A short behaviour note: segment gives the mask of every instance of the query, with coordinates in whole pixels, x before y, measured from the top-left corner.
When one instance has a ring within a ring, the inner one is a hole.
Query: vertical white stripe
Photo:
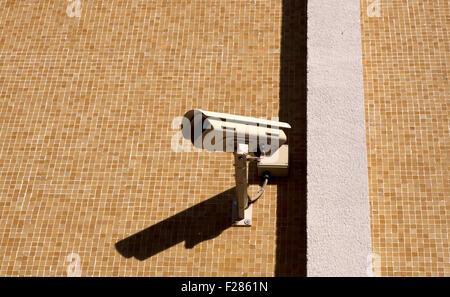
[[[308,5],[308,125],[307,147],[308,155],[307,241],[307,276],[367,276],[368,258],[371,254],[369,195],[364,113],[363,82],[359,1],[337,0],[332,1],[318,0],[309,0]]]

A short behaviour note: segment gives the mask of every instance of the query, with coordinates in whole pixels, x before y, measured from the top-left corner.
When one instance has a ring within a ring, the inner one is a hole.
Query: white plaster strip
[[[363,83],[359,0],[309,0],[308,5],[308,90],[307,121],[308,127],[307,145],[308,156],[307,237],[307,276],[367,276],[369,260],[371,256],[370,219],[364,112]]]

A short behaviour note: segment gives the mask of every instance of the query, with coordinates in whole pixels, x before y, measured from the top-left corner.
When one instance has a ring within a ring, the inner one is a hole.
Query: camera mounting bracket
[[[248,144],[238,144],[237,150],[235,154],[234,153],[235,159],[235,169],[236,193],[235,200],[233,200],[232,211],[232,218],[234,226],[251,226],[252,218],[252,205],[247,204],[249,200],[247,191],[248,185],[247,159],[248,149]]]

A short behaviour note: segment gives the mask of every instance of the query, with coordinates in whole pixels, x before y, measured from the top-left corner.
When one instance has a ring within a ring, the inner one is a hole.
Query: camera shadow
[[[218,236],[225,230],[232,225],[231,210],[232,200],[235,194],[235,188],[230,189],[191,207],[177,214],[126,238],[116,243],[115,248],[121,255],[127,258],[133,257],[141,261],[145,260],[179,243],[185,241],[185,248],[192,248],[200,242],[214,238]]]

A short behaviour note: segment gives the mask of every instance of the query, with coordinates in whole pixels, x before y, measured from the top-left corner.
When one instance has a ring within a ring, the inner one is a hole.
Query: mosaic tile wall
[[[371,208],[371,223],[375,273],[384,276],[450,276],[449,237],[450,215],[450,190],[448,181],[449,125],[448,117],[449,89],[448,79],[449,47],[448,25],[449,5],[447,0],[404,1],[375,1],[361,0],[361,15],[367,138]]]
[[[282,1],[178,0],[138,1],[50,0],[4,1],[0,2],[0,197],[0,276],[62,276],[66,275],[99,276],[274,276],[276,261],[286,261],[295,272],[296,263],[277,253],[284,250],[277,245],[277,186],[272,183],[254,207],[253,228],[229,228],[230,200],[233,194],[234,180],[233,155],[225,153],[177,152],[171,148],[179,148],[178,124],[174,119],[193,108],[251,116],[271,118],[279,116],[280,53]],[[299,222],[284,220],[283,229]]]

